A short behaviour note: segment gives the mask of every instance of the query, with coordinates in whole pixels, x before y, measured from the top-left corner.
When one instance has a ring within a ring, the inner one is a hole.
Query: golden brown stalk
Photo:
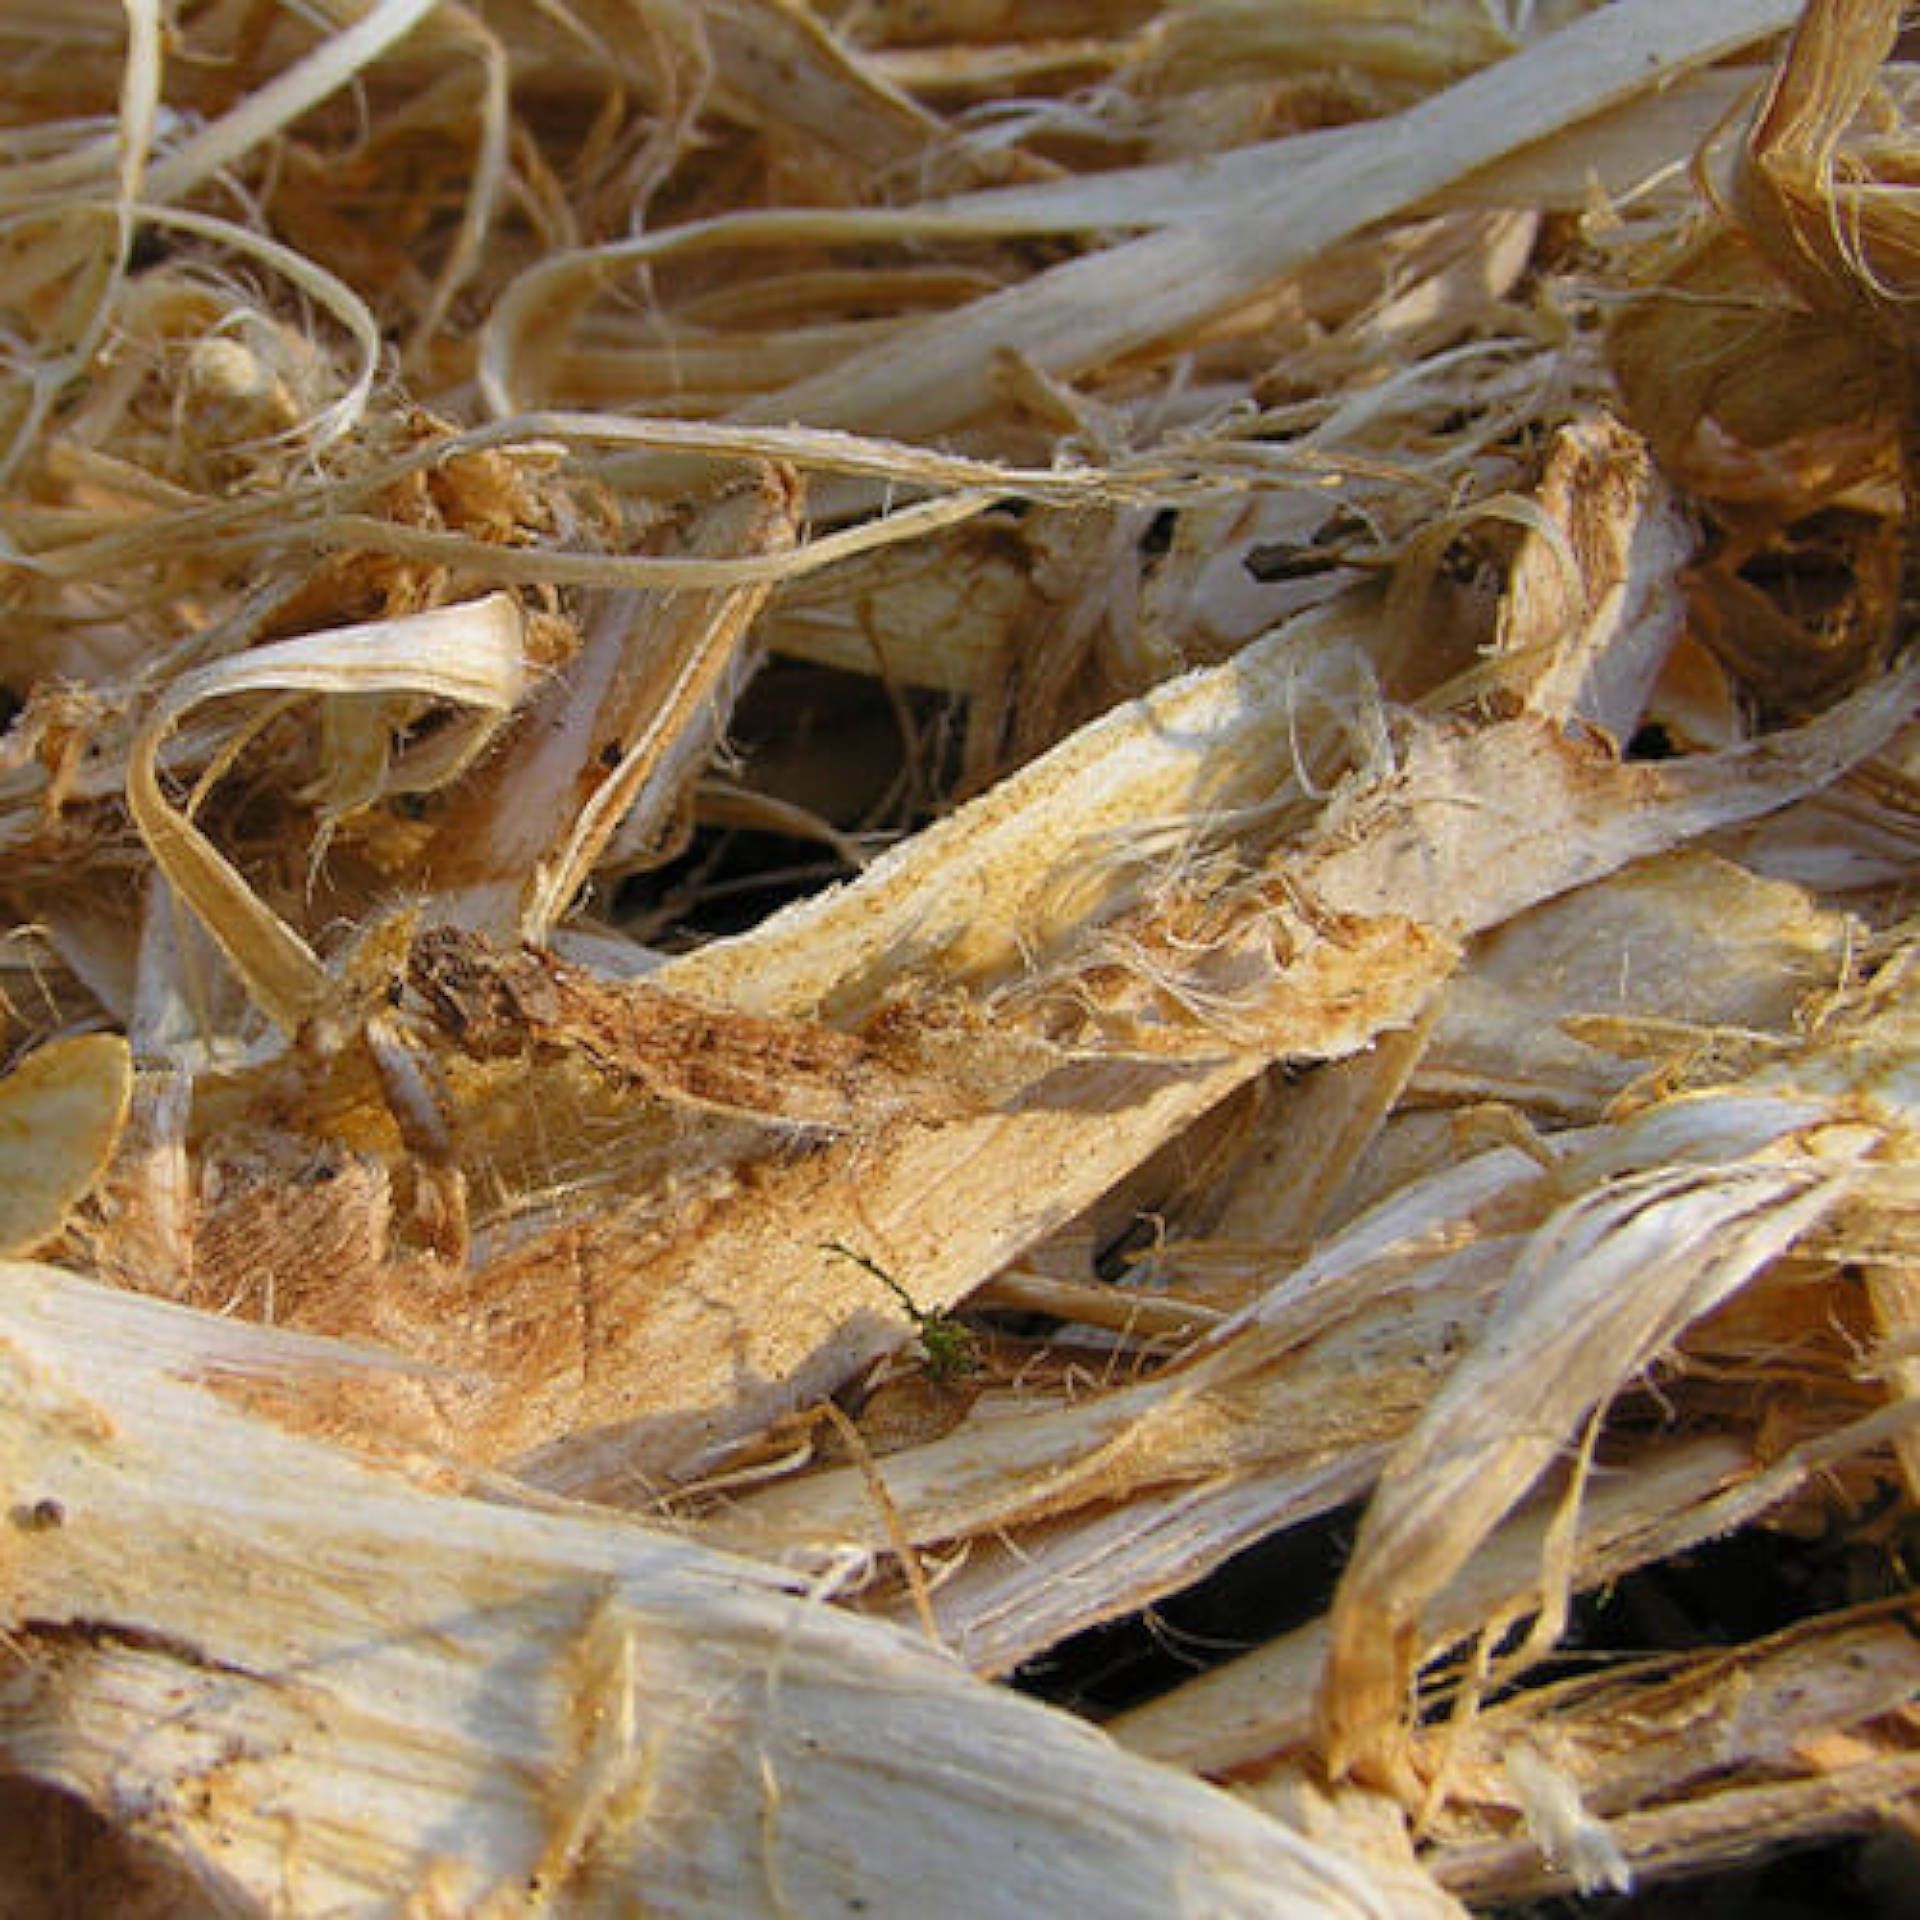
[[[974,1106],[966,1091],[891,1058],[887,1047],[813,1021],[748,1015],[641,982],[605,980],[538,948],[503,949],[474,934],[438,927],[420,935],[408,963],[408,980],[427,1002],[439,1027],[457,1047],[478,1060],[535,1053],[581,1056],[609,1079],[662,1099],[736,1116],[848,1133],[902,1117],[928,1122],[957,1117]]]

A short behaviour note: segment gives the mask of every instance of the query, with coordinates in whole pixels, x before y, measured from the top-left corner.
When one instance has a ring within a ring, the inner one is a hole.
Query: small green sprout
[[[853,1263],[886,1287],[908,1313],[915,1327],[922,1351],[925,1371],[935,1382],[950,1382],[974,1372],[979,1364],[972,1333],[960,1322],[942,1309],[928,1311],[920,1307],[900,1282],[868,1256],[835,1241],[821,1244],[821,1250]]]

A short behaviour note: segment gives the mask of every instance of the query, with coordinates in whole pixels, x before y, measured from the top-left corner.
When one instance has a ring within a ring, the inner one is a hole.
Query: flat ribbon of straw
[[[523,627],[519,607],[508,594],[496,593],[476,601],[269,645],[184,675],[168,688],[133,742],[128,773],[129,809],[160,870],[233,964],[254,1001],[277,1025],[294,1032],[324,1005],[332,993],[331,976],[307,942],[262,900],[243,876],[162,790],[158,771],[160,751],[186,713],[207,701],[242,694],[416,694],[502,715],[518,704],[524,685]]]

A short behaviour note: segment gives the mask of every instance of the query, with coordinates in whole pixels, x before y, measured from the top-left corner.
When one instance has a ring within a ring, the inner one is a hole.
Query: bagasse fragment
[[[451,1911],[632,1911],[635,1903],[767,1913],[897,1897],[902,1884],[944,1909],[1020,1913],[1086,1900],[1148,1916],[1197,1891],[1213,1911],[1387,1914],[1349,1864],[1203,1786],[1164,1777],[1065,1717],[975,1683],[921,1644],[797,1594],[774,1573],[625,1523],[465,1503],[405,1486],[235,1414],[171,1373],[325,1369],[328,1357],[149,1306],[135,1324],[106,1295],[45,1269],[7,1270],[8,1476],[40,1518],[17,1533],[9,1581],[40,1650],[10,1689],[6,1752],[198,1858],[220,1895],[313,1912],[388,1900],[402,1887]],[[1058,1847],[1058,1831],[1089,1815],[1099,1823],[1099,1847]],[[993,1829],[1001,1856],[990,1875],[958,1835]],[[1435,1891],[1424,1910],[1458,1911]],[[210,1484],[205,1460],[234,1468]]]
[[[1920,838],[1913,606],[1915,67],[1890,0],[1138,1],[899,5],[863,0],[328,0],[302,7],[27,2],[0,11],[0,577],[8,623],[0,761],[1,1815],[64,1837],[9,1867],[8,1912],[1444,1914],[1709,1872],[1756,1879],[1772,1851],[1916,1831],[1915,1503],[1920,1484],[1920,1168],[1912,889]]]

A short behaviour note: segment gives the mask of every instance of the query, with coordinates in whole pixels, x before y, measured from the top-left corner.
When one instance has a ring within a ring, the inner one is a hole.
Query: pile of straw
[[[1894,1846],[1919,1806],[1920,952],[1920,674],[1902,648],[1912,597],[1920,82],[1890,0],[913,0],[17,0],[0,14],[0,591],[5,591],[0,1285],[1,1788],[22,1912],[1417,1915],[1653,1881],[1854,1833]],[[1291,1538],[1326,1563],[1230,1619],[1231,1653],[1071,1712],[1004,1684]],[[1767,1574],[1750,1618],[1674,1604],[1659,1572],[1732,1537]],[[1669,1595],[1664,1631],[1608,1645],[1603,1594]]]

